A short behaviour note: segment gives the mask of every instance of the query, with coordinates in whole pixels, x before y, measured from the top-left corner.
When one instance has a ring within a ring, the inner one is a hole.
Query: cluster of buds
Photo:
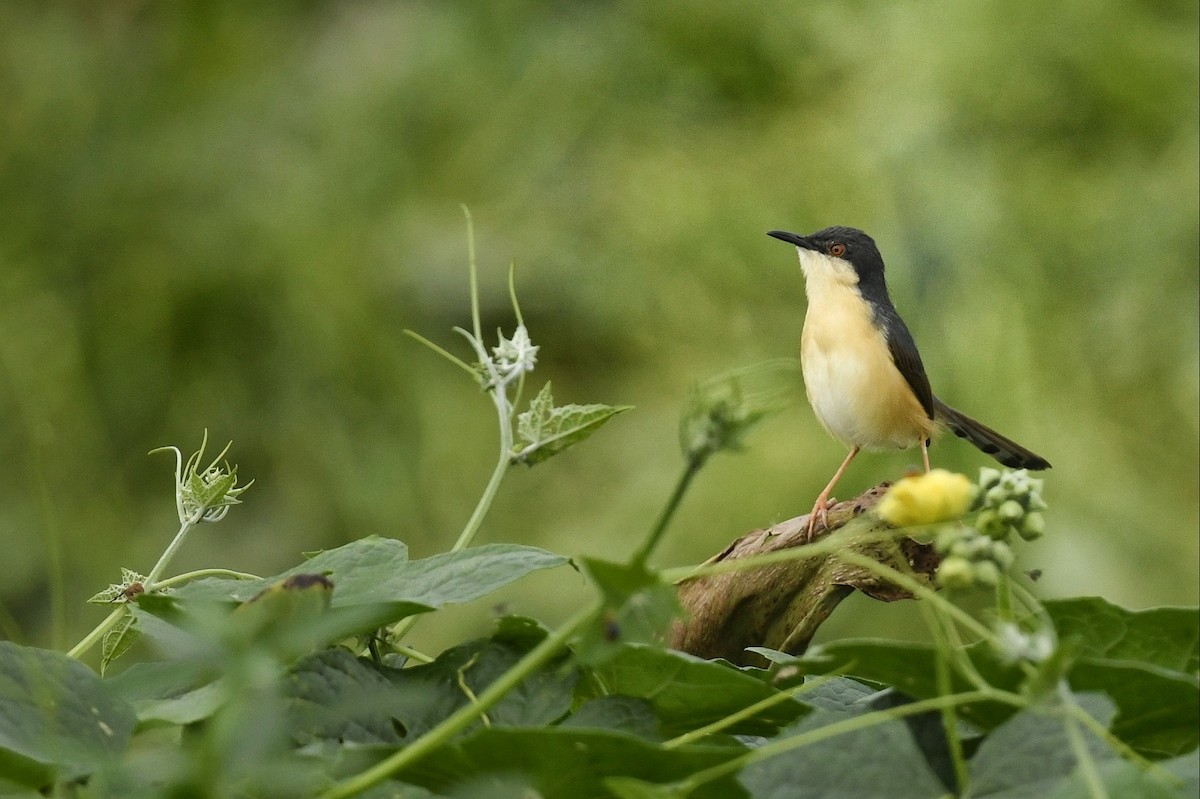
[[[945,588],[965,588],[975,585],[993,586],[1012,565],[1014,556],[1008,540],[1015,533],[1025,540],[1032,540],[1044,533],[1044,522],[1041,512],[1047,507],[1041,496],[1043,481],[1030,477],[1026,471],[1004,471],[982,468],[972,507],[979,511],[974,528],[954,527],[942,528],[935,541],[935,547],[943,559],[937,571],[937,582]]]
[[[1012,471],[983,468],[980,474],[979,488],[974,507],[980,511],[976,521],[976,529],[997,542],[1007,541],[1014,533],[1027,541],[1035,540],[1044,534],[1045,526],[1042,512],[1047,506],[1041,495],[1043,480],[1031,477],[1026,470]]]

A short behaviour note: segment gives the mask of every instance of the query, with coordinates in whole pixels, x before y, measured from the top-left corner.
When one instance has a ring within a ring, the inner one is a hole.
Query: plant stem
[[[590,621],[598,617],[602,607],[598,602],[587,607],[546,638],[478,695],[476,702],[463,706],[421,737],[370,768],[335,785],[321,795],[321,799],[345,799],[363,792],[424,757],[449,741],[497,703],[511,690],[559,653],[571,636]]]
[[[143,583],[146,591],[152,591],[157,588],[156,581],[182,544],[186,535],[195,524],[199,522],[207,508],[201,507],[195,510],[191,516],[184,519],[178,532],[149,573]]]
[[[67,652],[67,656],[78,659],[100,640],[109,630],[113,628],[128,611],[127,605],[123,604],[117,608],[86,636],[70,650]]]
[[[694,457],[688,459],[686,466],[671,496],[659,516],[645,541],[633,557],[632,563],[644,566],[660,541],[692,481],[704,463],[705,459]]]
[[[499,419],[500,440],[499,445],[499,458],[487,485],[466,525],[450,551],[457,552],[469,546],[488,512],[494,500],[504,476],[511,464],[511,453],[513,442],[511,411],[506,398],[493,394]],[[504,388],[496,387],[492,392],[502,392]]]

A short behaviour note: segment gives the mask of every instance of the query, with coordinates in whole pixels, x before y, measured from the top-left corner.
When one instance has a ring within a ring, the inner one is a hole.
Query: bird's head
[[[832,280],[850,285],[882,282],[884,265],[882,258],[874,240],[863,231],[850,227],[836,226],[823,229],[807,236],[779,230],[770,231],[768,235],[792,244],[798,248],[801,266],[807,279]]]

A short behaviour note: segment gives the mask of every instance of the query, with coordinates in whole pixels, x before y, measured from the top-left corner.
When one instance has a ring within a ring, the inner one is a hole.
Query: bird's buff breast
[[[873,324],[870,305],[862,300],[856,287],[841,285],[834,291],[817,293],[827,295],[814,297],[811,289],[801,344],[802,369],[808,398],[819,421],[831,435],[845,443],[871,449],[910,447],[933,434],[935,428],[904,378],[892,361],[884,333]]]

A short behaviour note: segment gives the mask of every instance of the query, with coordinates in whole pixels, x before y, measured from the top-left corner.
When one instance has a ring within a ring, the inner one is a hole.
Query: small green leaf
[[[138,638],[138,632],[135,626],[135,617],[127,611],[113,628],[106,632],[102,639],[102,651],[100,667],[100,674],[104,675],[109,665],[128,650]]]
[[[113,761],[125,748],[136,722],[133,710],[127,703],[111,695],[96,674],[79,662],[60,653],[0,642],[0,768],[5,760],[28,765],[40,764],[57,779],[71,779],[84,776]]]
[[[554,406],[550,385],[548,381],[543,388],[531,402],[528,409],[517,416],[517,440],[512,455],[512,461],[532,465],[550,457],[585,439],[615,415],[630,410],[633,406],[611,406],[601,404]]]

